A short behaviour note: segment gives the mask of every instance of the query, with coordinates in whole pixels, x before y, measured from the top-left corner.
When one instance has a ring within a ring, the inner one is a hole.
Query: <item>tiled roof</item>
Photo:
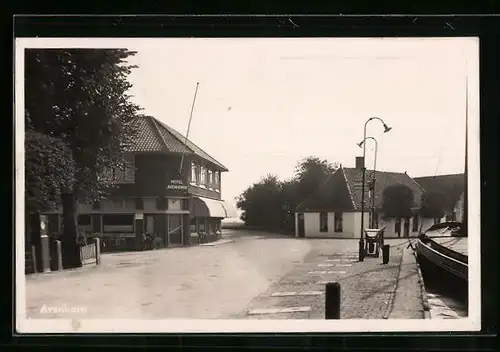
[[[138,125],[138,134],[136,139],[132,144],[130,151],[135,152],[168,152],[179,153],[194,154],[218,167],[223,171],[228,171],[227,168],[190,141],[186,140],[185,136],[151,116],[139,115],[134,122]]]
[[[375,207],[380,208],[382,204],[382,195],[385,188],[389,186],[400,184],[407,186],[413,191],[414,201],[413,207],[419,208],[423,191],[422,187],[418,184],[407,174],[403,173],[380,171],[376,171],[375,174],[376,179],[375,188]],[[362,173],[361,169],[351,168],[343,168],[349,186],[354,203],[358,209],[361,207],[361,197],[362,177]],[[366,185],[373,176],[373,170],[366,170],[365,177]],[[369,202],[368,191],[368,187],[365,185],[365,201]]]
[[[186,142],[186,146],[192,150],[196,155],[216,165],[224,171],[228,171],[226,167],[220,163],[214,158],[207,153],[187,138],[187,141],[184,136],[180,133],[172,128],[158,121],[159,124],[164,128],[166,132],[174,136],[178,139],[183,141],[182,142]]]
[[[413,178],[425,191],[432,192],[439,192],[443,194],[446,198],[446,205],[445,203],[446,210],[452,210],[456,204],[459,200],[465,189],[465,178],[463,173],[459,174],[455,174],[421,177]]]

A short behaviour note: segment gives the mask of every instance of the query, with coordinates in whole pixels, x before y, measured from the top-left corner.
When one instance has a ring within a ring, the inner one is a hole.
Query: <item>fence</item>
[[[100,239],[96,238],[93,243],[83,246],[80,249],[80,258],[82,265],[94,264],[98,265],[100,260]]]

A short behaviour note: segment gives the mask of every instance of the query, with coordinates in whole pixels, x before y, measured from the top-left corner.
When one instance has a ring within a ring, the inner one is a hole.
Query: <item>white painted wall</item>
[[[327,221],[328,225],[328,232],[320,232],[320,212],[304,212],[304,217],[305,237],[312,237],[335,238],[352,238],[357,237],[356,235],[354,223],[354,213],[350,212],[343,212],[343,233],[335,232],[335,213],[328,213],[328,217]],[[295,214],[296,228],[296,236],[298,236],[298,214]]]

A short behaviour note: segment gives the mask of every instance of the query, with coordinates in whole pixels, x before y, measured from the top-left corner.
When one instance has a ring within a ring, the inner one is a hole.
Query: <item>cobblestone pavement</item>
[[[389,263],[384,265],[381,258],[365,258],[364,262],[358,262],[357,253],[358,241],[349,240],[311,241],[313,247],[302,264],[298,265],[264,293],[254,299],[246,309],[233,318],[256,319],[324,319],[324,291],[326,281],[335,281],[341,284],[341,319],[381,319],[386,318],[390,312],[398,278],[402,272],[406,273],[407,269],[400,270],[403,252],[409,242],[402,240],[385,240],[391,246]],[[404,311],[399,308],[397,318],[423,318],[421,301],[408,301],[409,306],[406,317]],[[420,290],[414,293],[403,293],[399,298],[403,300],[405,295],[411,296],[420,294]],[[277,309],[285,309],[298,310],[295,312],[276,312]],[[401,287],[402,290],[415,290],[410,284],[410,287]],[[408,261],[404,264],[411,266],[412,262]],[[304,295],[292,295],[299,292]]]

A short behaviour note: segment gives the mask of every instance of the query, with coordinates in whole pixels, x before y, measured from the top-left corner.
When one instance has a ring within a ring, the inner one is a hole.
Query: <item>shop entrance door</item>
[[[169,245],[173,245],[175,246],[182,245],[183,233],[183,221],[182,214],[168,214],[168,235]]]

